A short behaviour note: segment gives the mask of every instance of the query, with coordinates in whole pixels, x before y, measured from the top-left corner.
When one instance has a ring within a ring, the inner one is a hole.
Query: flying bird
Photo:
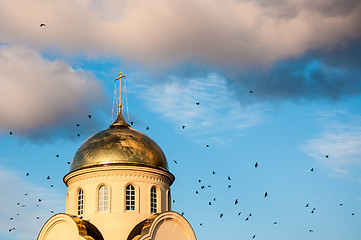
[[[275,221],[274,224],[277,224],[279,222]]]
[[[209,145],[206,145],[206,147],[209,147]]]
[[[223,217],[223,213],[221,213],[220,216],[221,219]]]
[[[81,125],[77,124],[75,125],[79,127]]]
[[[90,115],[88,115],[89,120],[92,116]]]
[[[247,221],[249,220],[249,217],[248,217],[244,220]]]
[[[77,134],[78,137],[80,137],[80,134]]]
[[[238,199],[235,200],[235,205],[238,204]]]
[[[200,226],[202,226],[202,223],[200,223]]]
[[[29,173],[26,173],[26,176],[29,176]]]
[[[312,228],[311,230],[310,228],[309,232],[313,232]]]
[[[310,168],[312,169],[309,171],[313,172],[314,170],[314,168]]]
[[[186,127],[183,125],[182,128],[183,129]]]
[[[199,102],[196,102],[196,105],[199,105]]]
[[[327,155],[324,157],[329,158],[329,156]]]
[[[134,125],[134,122],[131,121],[131,123],[130,121],[131,125]]]
[[[146,130],[149,130],[149,127],[146,127]]]
[[[215,174],[215,171],[213,171],[212,174]]]
[[[259,165],[257,161],[255,164],[255,168],[257,168]]]
[[[70,165],[70,162],[68,162],[66,163]]]
[[[209,201],[209,205],[212,205],[211,201],[210,203]]]
[[[266,191],[264,197],[266,198],[268,195],[268,193]]]
[[[59,157],[58,153],[56,156],[57,157]]]
[[[239,212],[238,215],[239,217],[241,214],[241,212]]]
[[[201,189],[204,189],[205,187],[206,186],[201,186]]]
[[[305,206],[305,207],[309,207],[309,203],[308,202]]]
[[[250,213],[249,216],[250,217],[253,215]]]
[[[50,176],[47,176],[47,180],[51,179],[50,178]]]
[[[253,91],[251,90],[248,92],[253,93]]]
[[[228,185],[228,188],[231,188],[231,185]]]
[[[230,176],[228,176],[228,180],[231,180]]]
[[[177,161],[175,160],[172,161],[176,164],[177,164]]]
[[[353,216],[356,214],[354,213],[350,214]]]
[[[53,188],[53,185],[50,185],[51,188]]]
[[[38,202],[41,202],[43,200],[39,199],[38,198]]]
[[[253,240],[256,236],[257,235],[253,235],[252,239],[253,237]]]
[[[40,27],[45,27],[47,25],[43,23],[42,24],[41,22]]]
[[[197,191],[194,192],[197,194],[199,194],[199,192]]]
[[[339,206],[343,206],[342,202],[341,204],[340,202]]]
[[[200,183],[201,181],[199,178],[198,182]]]

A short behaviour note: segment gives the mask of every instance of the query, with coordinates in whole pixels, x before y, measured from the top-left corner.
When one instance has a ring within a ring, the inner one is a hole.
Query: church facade
[[[119,111],[118,117],[106,130],[96,133],[84,142],[76,153],[70,166],[70,172],[62,178],[68,189],[66,199],[66,212],[54,215],[44,224],[38,236],[38,240],[156,240],[197,240],[191,226],[183,216],[171,210],[171,186],[175,178],[169,171],[167,161],[161,148],[148,136],[131,128],[122,116],[121,111]]]

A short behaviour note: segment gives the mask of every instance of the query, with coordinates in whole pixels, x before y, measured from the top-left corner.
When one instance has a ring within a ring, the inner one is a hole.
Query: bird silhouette
[[[220,216],[221,219],[223,217],[223,213],[221,213]]]
[[[70,162],[67,162],[67,164],[70,164]]]
[[[80,134],[77,134],[78,137],[80,137]]]
[[[253,215],[250,213],[249,216],[250,217]]]
[[[149,127],[146,127],[146,130],[149,130]]]
[[[184,212],[182,212],[181,214],[183,217],[184,213]]]
[[[41,217],[37,217],[37,220],[41,219],[39,218]]]
[[[253,235],[252,239],[253,237],[253,240],[256,236],[257,235]]]
[[[209,147],[209,145],[206,145],[206,147]]]
[[[208,188],[211,188],[211,185],[208,185]]]
[[[13,217],[10,217],[10,220],[13,220]]]
[[[239,217],[241,214],[241,212],[239,212],[238,215]]]
[[[58,153],[56,156],[57,157],[59,157]]]
[[[308,202],[305,206],[305,207],[309,207],[309,203]]]
[[[251,90],[248,92],[253,93],[253,91]]]
[[[255,164],[255,168],[257,168],[259,165],[257,161]]]
[[[199,194],[199,192],[197,191],[194,192],[197,194]]]
[[[201,103],[197,102],[196,101],[196,105],[199,105]]]
[[[200,226],[202,226],[202,223],[200,223]]]
[[[310,228],[309,232],[313,232],[312,228],[311,230]]]
[[[277,224],[279,222],[275,221],[274,224]]]
[[[213,198],[213,201],[216,201],[216,198]]]
[[[341,204],[340,202],[339,206],[343,206],[342,202]]]
[[[247,221],[249,220],[249,217],[248,217],[244,220]]]
[[[201,181],[199,178],[198,182],[200,183]]]
[[[183,129],[186,127],[183,125],[182,128]]]
[[[177,161],[175,160],[172,161],[176,164],[177,164]]]
[[[133,121],[129,122],[132,124],[130,125],[134,125],[134,122]]]
[[[42,24],[41,22],[40,27],[45,27],[47,25],[43,23]]]
[[[201,189],[204,189],[205,187],[206,186],[201,186]]]
[[[88,115],[89,120],[92,116],[90,115]]]
[[[264,197],[266,198],[268,195],[268,193],[266,191]]]
[[[228,185],[228,188],[231,188],[231,185]]]
[[[29,173],[26,173],[26,176],[29,176]]]
[[[324,157],[329,158],[329,156],[327,155]]]
[[[354,213],[350,214],[353,216],[356,214]]]
[[[38,202],[41,202],[43,200],[39,199],[38,198]]]
[[[9,134],[12,135],[14,134],[10,131]]]
[[[215,174],[215,171],[213,171],[212,174]]]
[[[50,185],[51,188],[53,188],[53,185]]]
[[[235,200],[235,205],[238,204],[238,199]]]
[[[228,180],[231,180],[231,178],[232,177],[228,176]]]
[[[313,172],[314,170],[314,168],[310,168],[312,169],[309,171]]]
[[[45,179],[49,180],[50,178],[50,176],[46,176],[48,177]]]
[[[75,125],[79,127],[81,125],[77,124]]]
[[[209,205],[212,205],[211,201],[210,203],[209,201]]]

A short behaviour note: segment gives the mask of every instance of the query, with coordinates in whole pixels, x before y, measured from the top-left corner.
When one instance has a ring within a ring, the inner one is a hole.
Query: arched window
[[[78,216],[82,216],[84,212],[84,192],[81,188],[78,192],[78,202],[77,206],[78,208],[77,212]]]
[[[168,189],[167,195],[167,199],[168,207],[167,205],[168,209],[166,210],[171,211],[171,195],[169,190]]]
[[[104,211],[108,211],[108,187],[104,185],[100,187],[98,191],[98,211],[100,212]]]
[[[151,213],[157,213],[157,192],[155,187],[152,187],[151,189],[150,204],[151,202],[150,209]]]
[[[126,210],[135,210],[135,189],[132,185],[128,185],[126,188]]]

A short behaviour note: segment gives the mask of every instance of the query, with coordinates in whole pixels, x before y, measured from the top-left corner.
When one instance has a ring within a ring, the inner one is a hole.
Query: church
[[[69,173],[64,176],[63,180],[68,189],[66,197],[66,212],[57,214],[48,219],[40,231],[37,240],[196,240],[194,232],[188,221],[180,214],[171,210],[171,191],[170,187],[175,179],[174,175],[169,172],[167,161],[162,149],[148,136],[136,130],[132,129],[122,116],[121,94],[119,94],[118,116],[108,129],[98,132],[86,140],[76,152],[71,164]],[[123,75],[120,73],[118,78],[120,87]]]

